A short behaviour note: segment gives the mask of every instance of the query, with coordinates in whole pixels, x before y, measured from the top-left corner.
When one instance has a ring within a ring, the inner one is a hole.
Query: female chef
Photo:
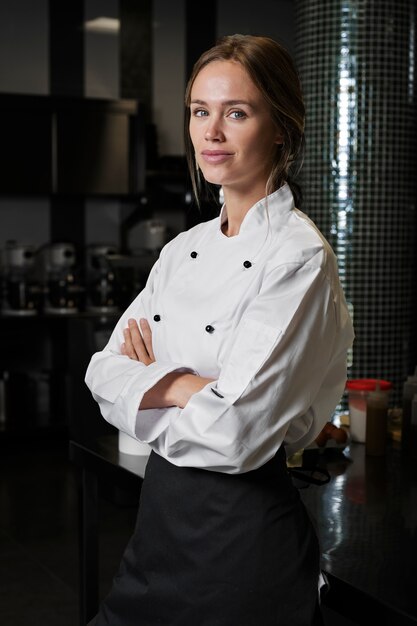
[[[330,417],[345,388],[347,351],[353,340],[352,326],[338,277],[336,260],[331,248],[312,222],[295,205],[289,173],[303,145],[304,107],[297,72],[285,48],[267,37],[227,36],[198,59],[186,90],[186,146],[194,189],[197,195],[205,181],[221,186],[225,200],[218,217],[179,234],[164,247],[142,291],[119,320],[105,349],[93,355],[85,379],[106,421],[152,447],[143,484],[137,524],[111,588],[96,619],[96,626],[307,626],[316,623],[320,557],[317,536],[286,468],[286,456],[312,443]]]

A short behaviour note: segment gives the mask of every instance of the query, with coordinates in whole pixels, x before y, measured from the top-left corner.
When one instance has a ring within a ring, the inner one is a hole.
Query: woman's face
[[[189,129],[198,164],[205,178],[209,182],[221,185],[225,191],[234,190],[240,193],[247,190],[253,192],[259,187],[262,196],[265,190],[265,185],[271,170],[277,145],[283,142],[281,135],[274,125],[268,105],[242,65],[233,61],[214,61],[203,68],[196,77],[191,90],[190,119]]]

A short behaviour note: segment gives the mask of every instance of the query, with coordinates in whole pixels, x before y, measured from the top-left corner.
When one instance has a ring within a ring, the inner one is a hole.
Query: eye
[[[241,110],[234,110],[229,113],[229,116],[233,119],[238,120],[246,118],[247,116],[245,112]]]
[[[192,115],[196,117],[204,117],[208,115],[208,113],[205,109],[201,109],[195,109],[192,111]]]

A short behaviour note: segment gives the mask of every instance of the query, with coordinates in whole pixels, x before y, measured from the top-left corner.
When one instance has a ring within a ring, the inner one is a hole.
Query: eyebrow
[[[251,107],[249,108],[254,108],[252,104],[248,101],[242,100],[228,100],[226,101],[222,101],[221,104],[223,105],[230,106],[245,105]],[[190,102],[190,104],[198,104],[207,106],[207,102],[204,101],[199,99],[195,99]]]

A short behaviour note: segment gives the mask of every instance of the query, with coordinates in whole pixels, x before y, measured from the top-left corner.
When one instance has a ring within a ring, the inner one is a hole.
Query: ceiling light
[[[98,17],[91,20],[85,21],[85,31],[92,32],[104,34],[117,34],[120,29],[120,20],[116,18],[102,17]]]

